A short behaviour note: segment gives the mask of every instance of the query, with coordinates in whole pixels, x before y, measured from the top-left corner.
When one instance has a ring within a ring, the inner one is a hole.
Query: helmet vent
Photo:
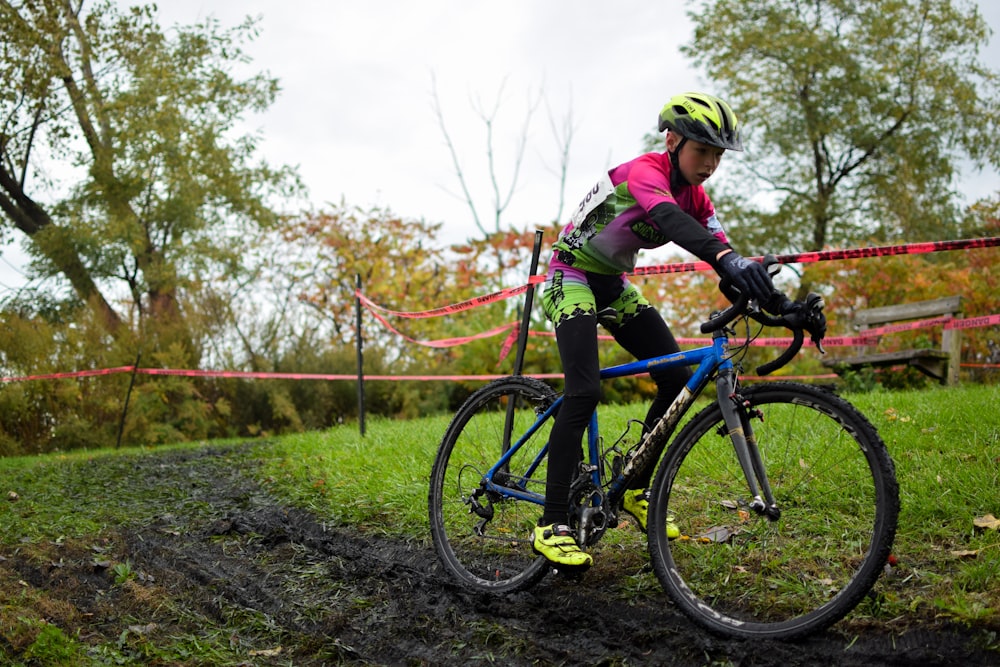
[[[720,120],[722,124],[722,131],[726,133],[730,133],[734,130],[730,122],[730,115],[724,112],[720,114]]]

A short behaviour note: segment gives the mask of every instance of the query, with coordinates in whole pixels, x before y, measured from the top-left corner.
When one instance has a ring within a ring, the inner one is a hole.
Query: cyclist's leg
[[[581,461],[583,436],[600,396],[599,369],[596,323],[596,316],[584,313],[565,320],[556,326],[556,338],[564,374],[564,400],[555,418],[550,436],[545,506],[541,524],[568,523],[570,485]]]
[[[534,548],[549,560],[562,565],[577,566],[590,564],[590,556],[582,553],[569,531],[562,529],[569,523],[570,487],[580,463],[582,438],[600,396],[600,372],[598,352],[596,306],[593,293],[588,284],[580,280],[565,280],[563,271],[556,271],[546,287],[542,300],[546,315],[554,322],[557,343],[564,374],[564,401],[554,421],[550,435],[544,510],[534,537]]]
[[[619,314],[614,324],[607,327],[620,345],[637,359],[645,359],[678,352],[680,348],[669,327],[657,310],[641,295],[635,286],[630,283],[613,306]],[[644,432],[659,420],[690,378],[690,371],[686,366],[650,372],[650,376],[657,385],[657,392],[646,414]],[[646,470],[637,471],[636,477],[630,485],[630,489],[643,490],[648,489],[655,464],[655,456]]]

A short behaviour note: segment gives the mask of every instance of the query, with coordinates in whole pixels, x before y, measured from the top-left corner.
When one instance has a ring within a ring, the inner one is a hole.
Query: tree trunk
[[[89,272],[74,249],[72,242],[64,230],[54,223],[46,211],[24,193],[20,185],[4,167],[0,164],[0,208],[15,225],[30,238],[42,255],[52,262],[53,266],[67,278],[78,297],[85,303],[96,310],[107,331],[113,335],[117,333],[122,323],[119,315],[111,306],[100,291]]]

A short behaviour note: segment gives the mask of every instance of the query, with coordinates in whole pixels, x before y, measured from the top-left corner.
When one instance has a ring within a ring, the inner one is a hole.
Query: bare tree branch
[[[559,196],[557,209],[552,221],[558,221],[562,219],[565,200],[566,179],[568,170],[570,150],[576,128],[573,119],[572,95],[570,108],[561,119],[561,124],[557,125],[556,118],[547,103],[548,114],[550,127],[559,149],[559,164],[557,169],[550,169],[557,177],[559,181]]]
[[[485,237],[487,233],[480,219],[473,199],[467,185],[462,167],[449,132],[446,125],[437,90],[436,78],[432,72],[432,105],[446,144],[452,159],[453,166],[464,196],[464,200],[469,207],[475,225]]]

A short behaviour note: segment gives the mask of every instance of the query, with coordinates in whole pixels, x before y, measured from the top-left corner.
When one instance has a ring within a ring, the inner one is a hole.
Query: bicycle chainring
[[[613,522],[614,517],[609,515],[606,510],[608,506],[604,492],[594,484],[589,472],[584,472],[572,483],[570,491],[570,525],[575,532],[579,544],[589,546],[597,543]]]

